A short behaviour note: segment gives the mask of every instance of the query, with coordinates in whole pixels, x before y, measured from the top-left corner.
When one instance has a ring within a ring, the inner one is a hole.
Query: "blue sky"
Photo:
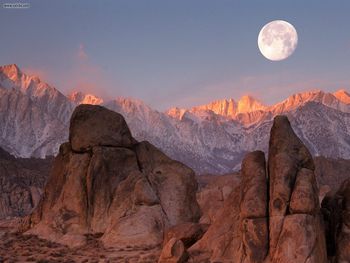
[[[207,103],[213,100],[232,97],[237,98],[245,94],[250,94],[268,104],[277,102],[296,92],[313,89],[332,91],[342,88],[349,90],[350,80],[350,1],[271,1],[177,0],[73,1],[28,1],[32,6],[28,9],[17,10],[0,8],[0,29],[1,35],[0,64],[17,64],[25,71],[36,74],[65,93],[75,89],[79,89],[106,97],[127,96],[138,98],[160,111],[173,106],[187,107]],[[260,30],[266,23],[277,19],[286,20],[295,26],[299,39],[298,46],[294,54],[286,60],[278,62],[267,61],[260,53],[257,46],[257,37]]]

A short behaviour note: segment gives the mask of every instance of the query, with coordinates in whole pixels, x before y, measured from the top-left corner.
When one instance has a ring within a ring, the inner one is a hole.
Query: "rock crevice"
[[[277,116],[274,120],[270,138],[268,160],[266,165],[264,153],[260,151],[248,153],[242,162],[241,181],[240,187],[233,191],[225,202],[223,210],[201,239],[188,250],[194,262],[208,261],[212,262],[253,263],[294,262],[327,263],[326,245],[318,198],[318,191],[314,173],[314,164],[310,153],[293,131],[286,116]]]
[[[86,234],[103,233],[101,240],[105,246],[131,247],[148,246],[159,246],[163,240],[163,232],[168,228],[177,224],[197,221],[200,215],[199,208],[195,198],[197,186],[193,171],[184,165],[172,160],[148,142],[138,142],[133,139],[123,117],[119,114],[108,110],[100,106],[80,105],[75,109],[70,122],[70,129],[69,142],[61,145],[59,153],[54,162],[50,177],[39,205],[30,217],[30,229],[26,232],[38,235],[47,239],[72,246],[84,245]]]

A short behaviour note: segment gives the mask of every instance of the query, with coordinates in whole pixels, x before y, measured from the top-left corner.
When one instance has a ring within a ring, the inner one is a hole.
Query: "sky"
[[[350,1],[296,0],[292,1],[270,0],[243,1],[215,0],[119,0],[82,1],[70,0],[50,1],[20,0],[31,4],[29,9],[10,9],[0,8],[0,65],[16,63],[24,72],[37,75],[66,95],[73,90],[80,90],[108,98],[123,96],[141,99],[155,109],[162,110],[175,106],[190,107],[225,98],[238,98],[243,95],[252,95],[268,105],[284,99],[293,93],[318,89],[331,92],[343,88],[349,91],[350,81]],[[267,23],[278,18],[294,25],[298,33],[298,45],[293,55],[282,61],[269,61],[259,53],[257,39],[260,29]],[[12,0],[2,0],[3,4]]]

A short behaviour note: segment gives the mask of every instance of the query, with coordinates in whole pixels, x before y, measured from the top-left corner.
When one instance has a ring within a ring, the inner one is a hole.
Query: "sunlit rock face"
[[[183,164],[172,160],[148,142],[138,142],[132,138],[130,131],[123,117],[119,114],[103,107],[83,104],[76,108],[71,118],[69,142],[62,144],[59,153],[55,159],[51,173],[42,198],[37,208],[29,218],[29,229],[27,233],[35,234],[46,239],[72,246],[80,246],[86,243],[86,234],[102,234],[101,240],[106,247],[156,247],[162,244],[164,231],[174,225],[187,222],[194,222],[199,219],[200,213],[196,198],[197,184],[192,170]]]
[[[1,146],[10,153],[17,157],[44,157],[56,154],[59,146],[65,139],[68,134],[66,127],[67,127],[74,105],[61,93],[58,90],[42,81],[37,77],[24,74],[16,65],[8,65],[0,67],[0,128]]]
[[[81,104],[102,105],[101,104],[104,102],[103,99],[92,94],[85,94],[81,92],[73,92],[67,96],[69,100],[73,102],[78,105]]]
[[[197,111],[209,110],[219,115],[227,117],[234,118],[239,114],[244,113],[257,111],[261,110],[265,110],[267,107],[257,100],[250,96],[242,96],[237,102],[233,99],[225,100],[218,100],[206,105],[203,105],[192,108],[192,111]]]
[[[14,65],[9,65],[0,67],[0,87],[10,90],[13,89],[19,91],[28,96],[34,103],[48,114],[56,118],[61,122],[66,123],[69,121],[73,106],[62,93],[61,93],[55,88],[40,80],[40,78],[36,76],[32,76],[24,74],[18,67],[19,66],[12,64]]]
[[[348,92],[343,89],[339,90],[333,93],[333,94],[337,99],[346,104],[350,104],[350,96]]]
[[[221,100],[215,101],[206,105],[204,105],[198,106],[193,108],[193,111],[200,110],[209,110],[219,115],[230,117],[234,116],[236,113],[236,102],[232,99],[228,99],[230,100]]]

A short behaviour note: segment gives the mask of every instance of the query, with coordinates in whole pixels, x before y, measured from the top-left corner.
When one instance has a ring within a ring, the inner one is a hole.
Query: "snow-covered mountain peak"
[[[81,92],[72,92],[72,93],[68,95],[68,99],[76,104],[88,104],[97,105],[101,105],[104,101],[103,99],[92,94],[85,94]]]
[[[209,110],[215,113],[216,114],[227,117],[233,117],[236,113],[236,102],[232,99],[225,99],[221,100],[217,100],[205,105],[201,105],[199,106],[193,107],[191,111],[197,112],[200,111],[205,111]]]
[[[261,119],[267,116],[273,116],[295,110],[309,102],[313,102],[320,103],[328,107],[344,112],[350,112],[350,95],[344,90],[340,90],[334,94],[321,91],[322,90],[314,90],[293,94],[286,99],[278,103],[271,106],[266,106],[258,100],[251,96],[247,95],[242,96],[239,100],[229,99],[217,100],[205,105],[196,106],[190,109],[171,108],[171,109],[164,113],[173,118],[181,120],[186,113],[190,113],[201,119],[208,118],[210,114],[215,114],[225,118],[236,120],[246,127],[261,121]]]
[[[155,111],[143,101],[138,99],[127,97],[116,97],[115,99],[107,102],[102,105],[105,106],[118,112],[121,111],[127,114],[132,114],[136,113],[141,114],[144,116],[146,116],[150,114]]]
[[[255,112],[253,111],[265,110],[267,107],[264,105],[262,103],[251,96],[247,95],[243,96],[242,96],[237,103],[236,115],[237,114],[242,113]]]
[[[294,110],[304,105],[308,102],[315,102],[320,103],[328,107],[344,112],[350,112],[350,107],[346,104],[337,98],[334,94],[321,91],[322,90],[313,90],[315,91],[310,91],[299,93],[294,94],[289,97],[285,100],[270,107],[269,110],[276,114],[280,114],[280,113]]]
[[[30,98],[31,102],[33,103],[44,112],[54,118],[58,118],[62,122],[68,122],[69,120],[73,105],[66,96],[65,96],[54,87],[42,81],[36,76],[28,75],[21,71],[17,65],[13,64],[0,67],[0,87],[2,87],[9,90],[13,89],[19,91]]]
[[[139,99],[134,98],[130,97],[116,97],[114,100],[114,101],[127,107],[135,107],[150,108],[146,103]]]
[[[174,108],[171,108],[165,112],[165,114],[173,118],[181,120],[183,116],[187,110],[185,109],[180,108],[176,107],[172,107]]]
[[[237,168],[246,152],[258,149],[268,151],[268,136],[272,123],[273,117],[278,114],[286,114],[289,118],[296,133],[307,145],[313,154],[346,158],[350,158],[350,143],[349,139],[350,129],[350,105],[349,93],[343,89],[332,94],[320,91],[314,91],[295,94],[281,102],[271,106],[267,106],[250,96],[244,96],[238,100],[230,99],[217,100],[208,104],[187,109],[177,108],[172,108],[163,113],[151,108],[141,100],[130,98],[119,97],[113,100],[104,101],[95,95],[78,92],[72,94],[67,97],[53,87],[34,76],[25,74],[16,65],[0,66],[0,146],[17,156],[29,157],[33,156],[42,157],[56,154],[61,143],[67,140],[68,136],[69,119],[75,106],[80,103],[100,104],[123,115],[130,128],[131,132],[138,141],[147,140],[163,150],[167,155],[188,165],[200,173],[225,173]]]
[[[0,66],[0,75],[2,75],[2,77],[6,77],[12,80],[15,80],[20,78],[20,76],[22,73],[16,64],[12,64],[8,65]]]
[[[339,100],[346,104],[350,104],[350,95],[345,89],[341,89],[337,91],[332,94]]]

